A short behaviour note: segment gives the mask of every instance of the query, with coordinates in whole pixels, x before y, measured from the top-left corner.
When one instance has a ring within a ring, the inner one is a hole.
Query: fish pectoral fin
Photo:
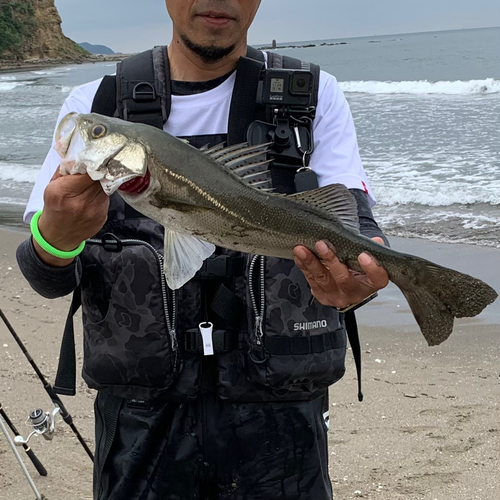
[[[288,196],[297,201],[310,205],[327,212],[342,223],[344,227],[358,234],[360,234],[357,202],[355,198],[346,186],[342,184],[332,184],[320,188],[304,192],[292,194]]]
[[[173,290],[178,289],[195,276],[196,272],[202,267],[204,260],[214,253],[216,246],[193,236],[175,232],[167,229],[165,230],[164,263],[164,269],[167,285]]]

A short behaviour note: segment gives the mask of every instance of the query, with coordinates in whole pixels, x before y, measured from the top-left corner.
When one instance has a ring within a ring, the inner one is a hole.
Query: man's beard
[[[181,38],[184,44],[188,49],[199,57],[204,63],[209,64],[213,64],[221,60],[229,55],[235,49],[235,45],[231,45],[230,47],[226,47],[204,46],[196,44],[189,39],[186,35],[181,35]]]

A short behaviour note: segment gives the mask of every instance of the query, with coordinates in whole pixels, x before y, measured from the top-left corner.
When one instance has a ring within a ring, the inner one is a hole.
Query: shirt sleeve
[[[360,189],[368,195],[370,206],[374,205],[376,200],[371,189],[360,157],[357,138],[351,113],[348,103],[335,78],[326,72],[321,71],[316,116],[313,127],[315,148],[311,158],[310,166],[317,174],[320,187],[337,183],[343,184],[350,189]]]
[[[55,130],[51,148],[47,155],[39,173],[26,208],[23,219],[26,223],[30,222],[33,215],[43,208],[44,203],[43,198],[45,189],[59,165],[61,159],[54,149],[55,141]],[[55,129],[56,130],[60,122],[67,114],[72,112],[84,114],[90,113],[93,99],[102,80],[102,79],[82,86],[75,89],[64,102],[58,117]]]
[[[76,289],[80,282],[82,271],[81,263],[78,257],[66,267],[53,267],[43,262],[37,254],[31,237],[19,246],[16,253],[17,262],[22,273],[32,288],[43,297],[50,299],[62,297],[71,293]]]

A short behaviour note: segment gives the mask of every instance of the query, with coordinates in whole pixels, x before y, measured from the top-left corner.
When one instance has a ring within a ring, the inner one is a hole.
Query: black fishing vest
[[[340,316],[334,308],[323,306],[314,300],[304,276],[291,260],[250,255],[219,248],[192,280],[174,293],[167,288],[163,274],[163,227],[127,205],[116,193],[111,198],[108,220],[99,234],[89,241],[80,257],[83,270],[80,293],[74,294],[73,313],[82,304],[84,335],[83,378],[91,388],[108,391],[116,396],[135,399],[163,398],[178,401],[196,397],[203,390],[215,391],[221,398],[237,401],[263,401],[310,400],[323,395],[328,386],[340,379],[345,372],[346,335]],[[92,111],[162,128],[170,113],[170,83],[166,48],[160,47],[119,63],[117,77],[105,77],[93,103]],[[266,118],[266,107],[256,104],[257,87],[264,60],[261,52],[249,48],[248,58],[240,58],[229,118],[228,144],[244,142],[246,131],[253,120]],[[302,165],[279,165],[271,167],[274,187],[278,192],[293,193],[295,172]],[[214,324],[213,338],[214,356],[204,356],[199,324],[208,320]],[[74,394],[74,374],[60,365],[55,387],[62,394]],[[303,62],[269,53],[269,67],[304,68]],[[70,336],[65,335],[60,359],[69,359],[74,351]],[[319,67],[311,65],[316,82],[314,95],[316,101],[319,79]],[[68,319],[67,331],[72,328],[72,320]],[[210,372],[208,379],[201,372]]]

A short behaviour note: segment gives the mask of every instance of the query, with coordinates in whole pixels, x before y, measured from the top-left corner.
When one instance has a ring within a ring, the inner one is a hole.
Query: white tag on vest
[[[212,336],[213,330],[213,324],[209,322],[199,323],[199,329],[202,337],[203,345],[203,351],[205,356],[214,354],[213,340]]]

